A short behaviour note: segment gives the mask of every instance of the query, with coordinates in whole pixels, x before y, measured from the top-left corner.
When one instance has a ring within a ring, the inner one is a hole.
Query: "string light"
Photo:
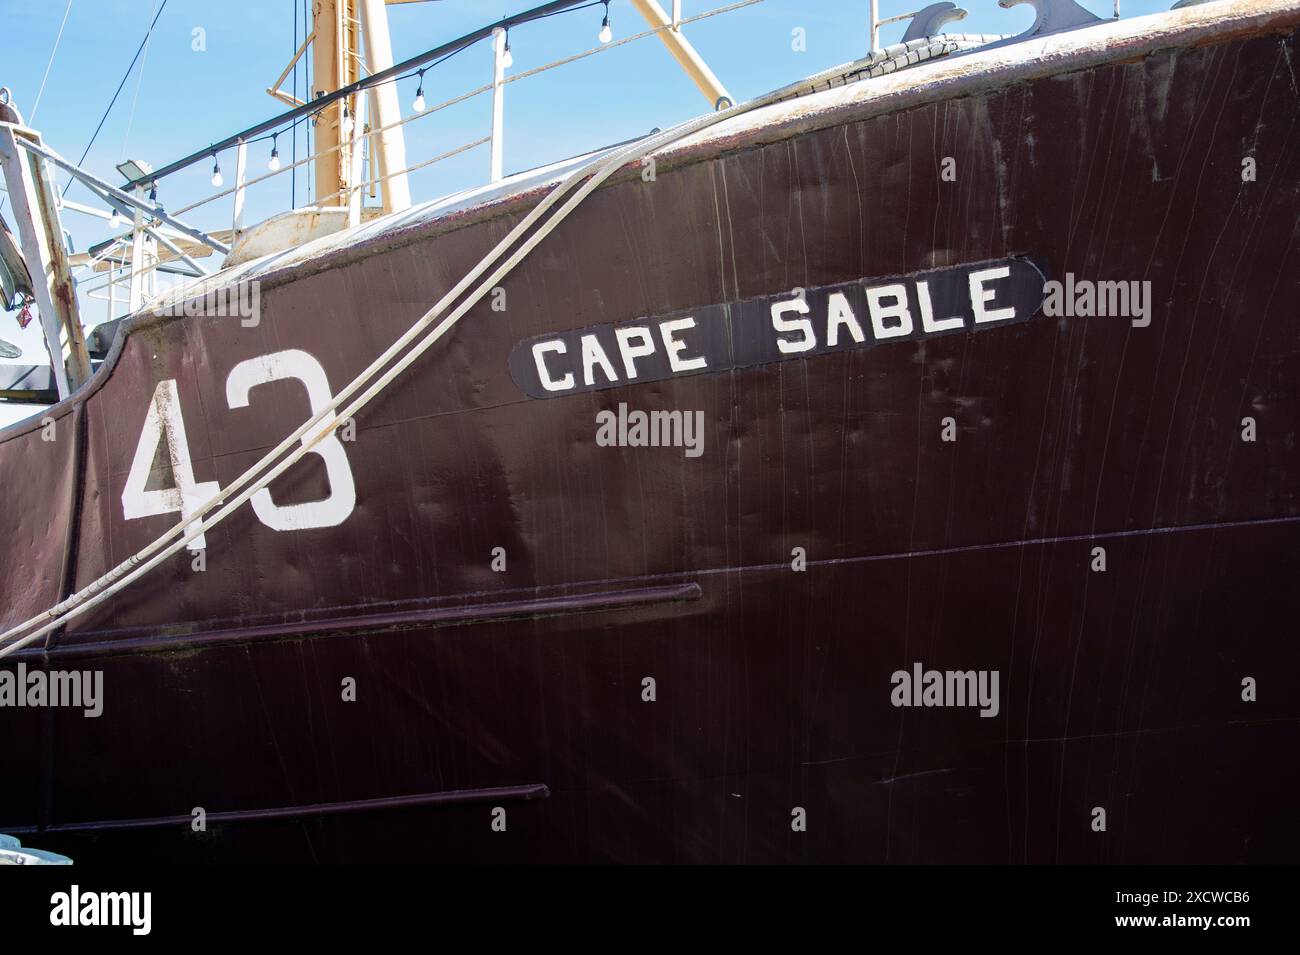
[[[417,92],[411,108],[416,112],[423,112],[426,106],[423,90],[423,81],[424,69],[418,70],[418,81]]]
[[[115,228],[121,225],[122,217],[118,209],[114,206],[110,219],[110,226]]]
[[[613,37],[610,15],[610,0],[599,0],[604,7],[601,25],[598,35],[599,43],[604,44],[612,43]],[[428,66],[417,69],[417,91],[411,106],[416,113],[423,113],[427,106],[423,89],[423,78]],[[356,126],[345,101],[342,106],[341,132],[350,138]],[[503,28],[505,33],[501,61],[503,68],[514,66],[508,26]],[[273,142],[271,154],[268,163],[268,169],[274,172],[282,168],[275,133],[272,137]],[[221,187],[224,183],[217,153],[212,152],[214,161],[211,182],[214,187]],[[466,47],[460,47],[431,64],[435,66]],[[319,112],[325,110],[323,105],[320,110],[308,117],[314,126],[318,121]],[[591,2],[577,8],[580,9],[595,5]],[[559,11],[553,11],[543,16],[550,16]],[[295,127],[302,119],[294,122]],[[316,94],[324,97],[324,92]]]
[[[609,17],[609,0],[604,0],[605,11],[601,29],[598,35],[599,40],[602,44],[609,43],[612,39],[612,32]]]

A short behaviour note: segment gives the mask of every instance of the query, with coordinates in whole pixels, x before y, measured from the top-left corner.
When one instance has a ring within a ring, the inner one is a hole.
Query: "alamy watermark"
[[[977,670],[955,671],[924,670],[921,662],[915,662],[910,670],[896,670],[890,678],[894,688],[891,693],[891,702],[894,707],[980,707],[980,717],[995,718],[1000,710],[999,685],[999,670]]]
[[[26,708],[67,707],[84,709],[84,717],[97,718],[103,713],[103,671],[28,670],[25,663],[20,662],[13,671],[0,669],[0,707]]]
[[[136,936],[148,935],[151,931],[152,892],[146,891],[83,891],[78,884],[73,884],[68,891],[53,893],[50,898],[51,908],[49,919],[52,926],[88,926],[97,927],[112,926],[129,927]]]
[[[1043,314],[1049,317],[1119,317],[1131,319],[1132,327],[1144,328],[1151,324],[1152,293],[1150,281],[1097,281],[1075,278],[1074,273],[1066,272],[1064,282],[1052,280],[1044,284]]]
[[[200,316],[223,317],[240,317],[242,327],[257,327],[260,323],[260,280],[240,281],[232,285],[207,290],[204,294],[166,304],[159,309],[158,314],[169,317],[195,317]]]
[[[619,402],[618,411],[602,410],[596,414],[596,443],[602,447],[683,447],[685,457],[697,458],[702,455],[704,447],[704,411],[655,411],[629,410],[626,403]]]

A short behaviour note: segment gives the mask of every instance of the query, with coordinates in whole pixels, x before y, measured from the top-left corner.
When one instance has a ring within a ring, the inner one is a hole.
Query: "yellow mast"
[[[356,0],[313,0],[312,45],[313,83],[312,98],[321,93],[328,93],[354,82],[360,78],[358,19],[356,15]],[[315,178],[315,201],[318,206],[337,206],[346,204],[350,184],[354,181],[354,139],[363,134],[356,124],[358,95],[343,98],[324,109],[314,120]]]

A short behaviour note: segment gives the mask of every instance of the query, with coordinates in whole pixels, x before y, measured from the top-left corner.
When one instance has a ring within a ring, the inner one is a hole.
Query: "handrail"
[[[255,125],[206,148],[137,178],[128,180],[125,186],[129,188],[156,182],[165,177],[258,135],[310,115],[339,100],[402,76],[441,56],[457,52],[491,36],[495,29],[505,29],[542,18],[591,0],[552,0],[547,3],[511,17],[507,17],[388,68],[316,98],[303,105]]]
[[[349,196],[353,193],[384,182],[398,175],[413,172],[490,142],[492,136],[485,136],[420,162],[409,165],[403,169],[390,172],[385,175],[350,186],[346,191]]]
[[[161,207],[150,204],[112,186],[55,153],[20,136],[17,141],[23,147],[60,167],[84,183],[168,225],[223,254],[228,254],[231,249],[201,231],[187,225],[164,212]]]
[[[180,215],[249,187],[313,162],[319,157],[329,155],[351,145],[341,142],[294,162],[283,164],[277,169],[248,180],[241,185],[237,183],[180,208],[173,214]],[[502,81],[507,85],[600,53],[671,30],[671,25],[645,30],[507,77]],[[388,124],[367,129],[363,135],[370,137],[395,129],[492,90],[494,84],[488,83],[458,94],[442,102]],[[760,3],[765,0],[737,0],[737,1],[681,20],[679,25],[686,25]],[[146,182],[157,178],[157,172],[138,182]],[[204,152],[200,158],[209,158],[212,152]],[[409,172],[422,167],[417,165],[403,171]]]

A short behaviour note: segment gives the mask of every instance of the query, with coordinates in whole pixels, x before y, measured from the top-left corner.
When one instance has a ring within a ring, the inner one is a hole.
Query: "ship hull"
[[[103,714],[34,706],[0,711],[7,774],[0,829],[77,859],[237,861],[1028,862],[1273,862],[1300,855],[1300,827],[1289,796],[1300,782],[1300,671],[1293,636],[1300,609],[1300,254],[1295,235],[1300,189],[1293,8],[1238,33],[892,108],[877,106],[736,136],[624,174],[592,196],[482,303],[359,415],[338,461],[311,454],[272,485],[272,507],[243,507],[188,551],[3,666],[103,672]],[[7,540],[0,621],[9,627],[88,583],[171,527],[177,515],[124,516],[150,410],[181,418],[193,480],[226,486],[311,413],[312,362],[335,393],[499,241],[536,198],[392,234],[263,277],[256,325],[235,316],[137,319],[94,384],[39,423],[0,436]],[[747,340],[783,341],[766,313],[772,301],[1020,257],[1040,264],[1046,279],[1150,282],[1150,320],[1065,314],[776,358],[532,398],[509,358],[523,342],[723,308],[733,358]],[[700,412],[700,450],[599,442],[603,412]],[[920,691],[928,670],[996,674],[996,699],[977,706]],[[164,381],[174,382],[178,412],[157,398]],[[146,493],[176,480],[155,466]]]

